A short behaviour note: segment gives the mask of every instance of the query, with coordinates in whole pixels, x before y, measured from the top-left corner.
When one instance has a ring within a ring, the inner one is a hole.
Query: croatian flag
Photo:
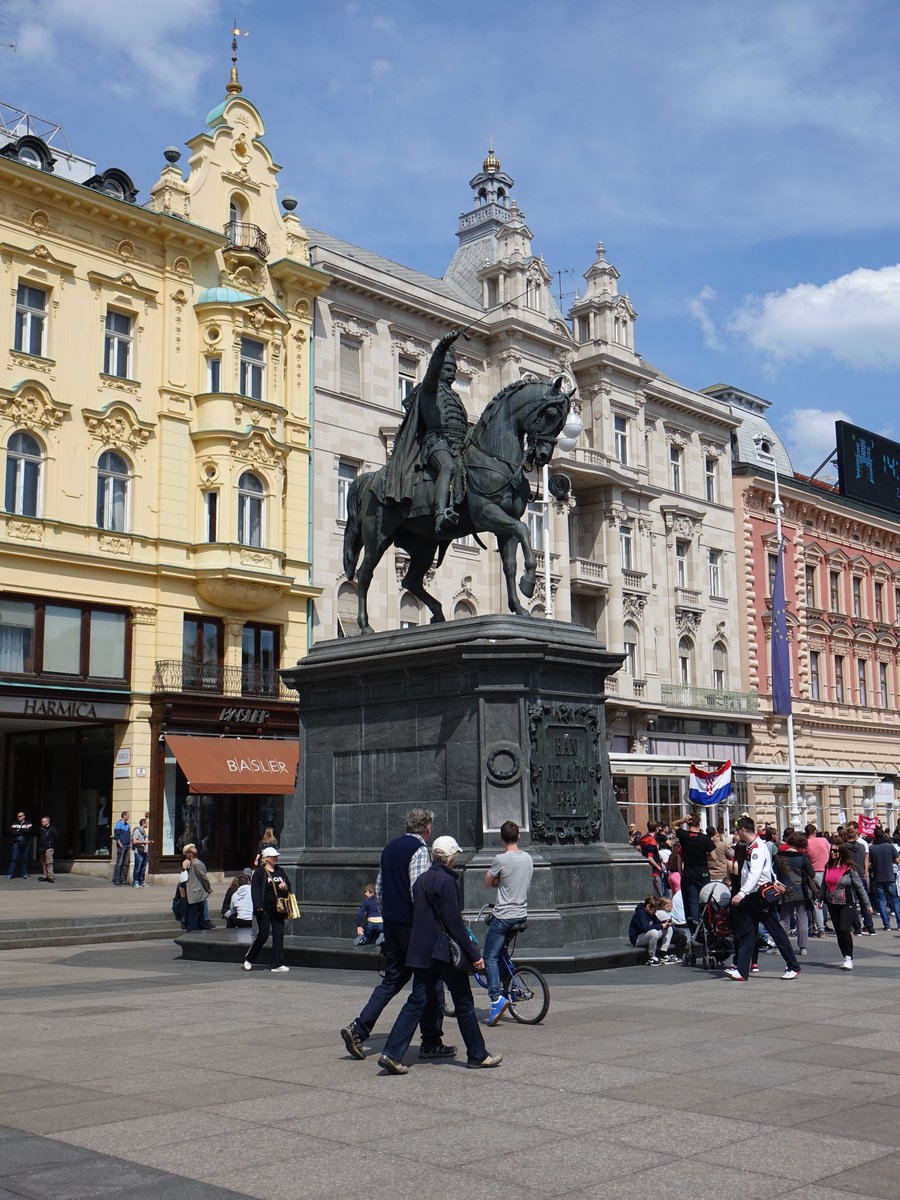
[[[692,763],[690,770],[690,779],[689,798],[692,803],[707,806],[711,806],[724,801],[730,796],[732,789],[732,764],[729,759],[724,765],[712,771],[703,770]]]

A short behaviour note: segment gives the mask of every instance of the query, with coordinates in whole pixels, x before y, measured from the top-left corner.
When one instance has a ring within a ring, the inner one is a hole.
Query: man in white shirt
[[[747,848],[741,879],[741,887],[732,899],[732,910],[736,923],[735,935],[737,942],[736,966],[726,969],[725,976],[731,980],[744,982],[748,979],[759,923],[766,929],[785,961],[786,969],[782,979],[793,980],[800,974],[800,966],[789,938],[778,920],[776,907],[765,902],[760,893],[761,888],[775,879],[771,858],[763,838],[756,834],[754,821],[748,817],[742,817],[737,824],[737,837]]]

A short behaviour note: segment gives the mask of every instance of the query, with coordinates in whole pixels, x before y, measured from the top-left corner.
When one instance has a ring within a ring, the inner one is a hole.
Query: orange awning
[[[295,739],[244,739],[232,737],[210,737],[167,734],[166,739],[188,781],[190,793],[235,794],[294,794],[300,742]]]

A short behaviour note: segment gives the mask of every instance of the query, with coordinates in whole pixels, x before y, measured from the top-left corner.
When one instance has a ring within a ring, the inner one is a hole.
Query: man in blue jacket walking
[[[387,960],[386,972],[359,1016],[340,1032],[350,1055],[359,1060],[366,1058],[364,1044],[385,1007],[406,985],[414,973],[406,965],[413,915],[412,889],[415,883],[431,866],[427,843],[431,835],[434,815],[429,809],[420,808],[409,811],[406,822],[406,833],[388,843],[382,853],[380,870],[376,882],[376,895],[383,918],[383,951]],[[436,980],[422,1014],[420,1058],[454,1057],[457,1047],[442,1045],[443,993],[440,981]]]

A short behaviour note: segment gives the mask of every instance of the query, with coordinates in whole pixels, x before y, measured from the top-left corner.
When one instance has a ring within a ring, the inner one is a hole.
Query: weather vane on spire
[[[230,94],[238,94],[243,90],[238,78],[237,65],[237,58],[238,38],[241,36],[248,37],[249,31],[239,29],[236,18],[234,19],[232,29],[232,64],[229,82],[226,87],[226,92]]]

